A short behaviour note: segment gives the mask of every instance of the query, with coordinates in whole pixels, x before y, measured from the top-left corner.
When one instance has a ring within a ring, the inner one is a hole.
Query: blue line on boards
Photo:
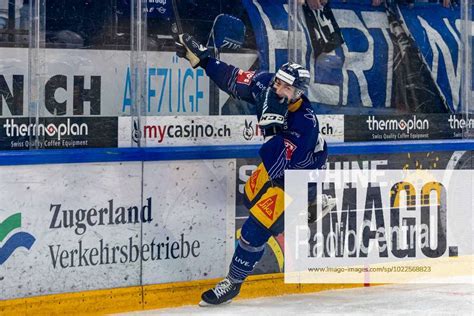
[[[73,163],[142,161],[162,161],[208,159],[257,158],[260,145],[224,145],[222,146],[194,146],[172,147],[128,148],[97,148],[30,150],[0,151],[0,165],[58,164]],[[391,153],[414,152],[474,150],[474,140],[433,140],[429,141],[421,141],[365,142],[343,143],[329,143],[329,155],[346,155]]]

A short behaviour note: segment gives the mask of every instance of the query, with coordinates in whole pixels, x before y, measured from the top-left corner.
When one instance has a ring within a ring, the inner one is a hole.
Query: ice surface
[[[467,284],[403,284],[376,286],[362,288],[328,291],[299,295],[291,295],[245,300],[238,300],[224,306],[216,307],[207,307],[189,306],[177,308],[130,313],[125,315],[237,315],[241,316],[245,315],[256,316],[254,315],[275,316],[279,315],[346,314],[372,315],[376,314],[401,315],[473,315],[474,287],[472,283],[472,276],[461,279]]]

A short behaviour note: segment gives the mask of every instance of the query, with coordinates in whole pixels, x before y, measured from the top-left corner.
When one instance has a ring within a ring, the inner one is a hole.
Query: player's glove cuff
[[[283,126],[285,117],[283,115],[274,113],[263,113],[261,117],[259,122],[259,126],[265,129],[272,127],[279,127]]]
[[[282,130],[281,126],[270,126],[272,127],[262,128],[261,127],[262,132],[265,142],[269,140],[274,136],[280,133]]]
[[[175,41],[176,52],[178,57],[185,58],[188,60],[193,68],[197,68],[198,66],[205,67],[210,56],[209,50],[205,47],[192,36],[186,33],[182,34],[179,34],[177,43]]]

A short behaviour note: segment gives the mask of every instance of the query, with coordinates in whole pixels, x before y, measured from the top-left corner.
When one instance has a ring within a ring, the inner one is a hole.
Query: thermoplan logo
[[[375,116],[369,116],[366,122],[370,131],[392,131],[399,130],[405,132],[409,134],[411,131],[422,130],[429,130],[429,121],[426,119],[418,119],[415,114],[411,119],[406,120],[400,119],[401,120],[393,119],[376,119]]]
[[[79,124],[75,123],[71,123],[71,120],[69,119],[64,123],[57,124],[51,123],[47,125],[41,123],[39,124],[32,123],[28,124],[20,123],[17,124],[14,119],[7,119],[3,126],[7,137],[44,136],[54,137],[61,141],[61,137],[66,136],[87,136],[89,133],[89,126],[85,123]]]
[[[13,253],[18,247],[23,247],[30,250],[36,239],[29,233],[20,231],[13,234],[4,242],[4,238],[13,231],[21,228],[21,213],[17,213],[10,216],[2,222],[0,222],[0,265],[2,265]]]

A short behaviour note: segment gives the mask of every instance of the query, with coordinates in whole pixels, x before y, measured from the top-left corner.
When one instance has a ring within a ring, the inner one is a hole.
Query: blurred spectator
[[[73,47],[81,46],[90,47],[94,42],[102,43],[104,35],[103,30],[104,25],[111,20],[112,13],[110,0],[46,0],[46,35],[48,43],[58,43],[63,44],[60,46]]]
[[[216,16],[221,13],[221,1],[197,0],[182,0],[177,2],[177,7],[182,26],[185,32],[192,34],[200,41],[206,42],[208,33],[212,27],[212,24]],[[170,34],[170,30],[171,24],[170,19],[174,19],[174,15],[170,0],[164,1],[148,0],[148,25],[149,33],[156,34]]]
[[[8,19],[9,13],[8,15],[9,0],[0,0],[0,29],[6,29],[8,26]],[[19,28],[20,24],[21,10],[23,6],[23,0],[15,0],[15,28]]]
[[[313,10],[321,9],[326,3],[327,5],[328,0],[298,0],[299,3],[302,4],[306,1],[307,5]]]
[[[247,48],[251,47],[255,48],[255,41],[250,21],[244,8],[240,0],[181,0],[176,3],[182,26],[184,32],[192,34],[197,39],[202,42],[207,42],[214,20],[218,15],[223,13],[232,15],[241,19],[247,27],[246,43],[243,46]],[[174,41],[171,37],[171,24],[174,19],[174,13],[170,0],[148,0],[147,13],[148,49],[153,50],[174,48]],[[121,15],[121,19],[129,17],[130,5],[130,0],[122,0],[117,13]]]
[[[328,0],[298,0],[298,4],[302,4],[302,10],[305,22],[308,29],[310,39],[314,57],[317,59],[320,55],[329,53],[333,51],[344,43],[341,31],[332,11]]]
[[[457,0],[398,0],[397,2],[400,4],[406,4],[410,6],[416,5],[414,4],[416,3],[435,3],[439,2],[443,7],[448,8],[452,6],[457,3]],[[385,0],[372,0],[372,5],[374,6],[378,6],[385,2],[383,1]],[[316,1],[318,0],[313,0]]]

